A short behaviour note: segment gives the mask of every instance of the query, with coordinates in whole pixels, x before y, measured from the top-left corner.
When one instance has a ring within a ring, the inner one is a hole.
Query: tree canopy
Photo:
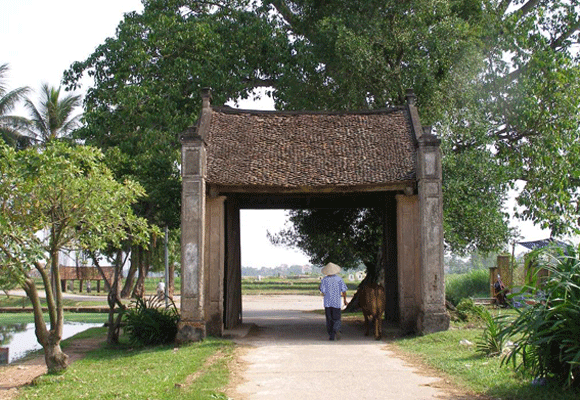
[[[382,108],[402,104],[407,87],[415,91],[423,125],[432,125],[443,140],[445,239],[451,249],[463,251],[477,248],[484,251],[498,248],[509,239],[508,216],[503,207],[509,189],[519,180],[524,188],[516,200],[525,207],[519,216],[551,229],[553,235],[578,230],[579,137],[578,130],[579,73],[576,46],[579,38],[580,6],[570,1],[525,0],[325,0],[266,0],[260,3],[243,0],[204,1],[180,0],[145,0],[143,13],[128,13],[117,29],[116,36],[105,41],[88,59],[73,64],[64,77],[69,87],[75,87],[86,73],[95,81],[85,100],[86,126],[79,135],[88,142],[104,148],[117,175],[138,177],[149,195],[142,204],[143,214],[155,221],[178,221],[179,197],[176,136],[197,117],[200,105],[199,92],[202,87],[213,87],[215,104],[250,95],[255,87],[266,87],[280,109],[353,110]]]

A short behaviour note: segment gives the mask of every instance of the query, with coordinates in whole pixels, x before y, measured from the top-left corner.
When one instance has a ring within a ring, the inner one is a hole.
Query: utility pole
[[[165,251],[164,255],[165,275],[165,304],[167,309],[169,305],[169,261],[168,252],[169,254],[168,245],[168,228],[169,227],[165,226]]]

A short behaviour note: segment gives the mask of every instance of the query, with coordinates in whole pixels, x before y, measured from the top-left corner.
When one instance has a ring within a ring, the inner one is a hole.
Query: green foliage
[[[131,177],[142,184],[149,196],[141,201],[137,211],[151,222],[174,227],[178,225],[179,196],[178,143],[175,137],[193,122],[200,109],[199,89],[213,87],[215,104],[251,95],[254,88],[263,87],[272,95],[279,109],[351,110],[384,108],[404,103],[406,88],[414,88],[423,124],[432,125],[443,140],[444,218],[446,244],[455,251],[500,249],[510,235],[503,205],[507,192],[518,180],[526,184],[518,198],[520,218],[533,220],[557,234],[578,229],[580,160],[580,78],[579,58],[575,46],[579,38],[580,7],[566,0],[545,1],[431,0],[327,0],[269,0],[261,2],[242,0],[204,1],[156,0],[144,2],[144,12],[127,14],[115,34],[84,61],[74,63],[64,76],[67,86],[76,87],[86,73],[95,81],[85,101],[86,126],[78,136],[104,150],[117,177]]]
[[[446,249],[460,255],[478,251],[483,253],[502,250],[509,241],[511,232],[505,222],[510,218],[503,209],[503,205],[507,198],[508,179],[496,156],[486,148],[481,149],[475,148],[465,149],[460,154],[453,151],[448,147],[454,144],[452,140],[446,140],[442,142],[443,193],[444,225]]]
[[[366,266],[368,274],[373,272],[378,262],[379,253],[382,243],[382,212],[376,208],[365,208],[361,209],[352,208],[348,209],[333,209],[293,210],[289,211],[289,219],[292,223],[292,227],[286,229],[275,235],[268,235],[272,243],[298,248],[308,255],[313,264],[324,265],[331,261],[338,264],[345,270],[359,268],[361,261]]]
[[[463,299],[477,297],[489,297],[490,284],[489,281],[489,271],[482,269],[476,269],[467,273],[461,274],[446,274],[445,291],[446,300],[457,306]]]
[[[519,370],[533,377],[547,378],[555,381],[559,385],[580,387],[580,322],[580,248],[569,245],[564,248],[548,248],[537,250],[532,254],[537,258],[538,266],[549,271],[548,280],[536,281],[534,285],[523,288],[529,291],[530,297],[535,303],[518,311],[518,315],[512,324],[506,327],[501,334],[505,337],[518,337],[513,351],[505,360],[505,364],[510,363]]]
[[[460,255],[456,253],[452,253],[446,252],[444,260],[446,274],[458,274],[470,272],[471,270],[478,269],[488,269],[495,266],[497,261],[497,254],[493,253],[474,252],[467,254],[468,258],[464,257],[460,257]]]
[[[485,324],[481,338],[476,343],[476,347],[478,352],[487,356],[496,356],[502,353],[504,346],[504,340],[505,338],[501,333],[505,325],[504,320],[501,316],[494,316],[488,308],[481,306],[477,306],[476,311]]]
[[[456,307],[456,314],[457,318],[453,320],[465,321],[469,321],[478,318],[477,307],[471,298],[464,298],[459,301]],[[453,313],[451,313],[453,319]]]
[[[175,339],[178,329],[177,325],[180,319],[178,311],[175,305],[172,301],[168,308],[165,307],[165,301],[156,296],[151,296],[146,299],[138,297],[125,312],[123,319],[126,324],[126,332],[132,345],[141,346],[147,346],[172,343]]]
[[[111,243],[118,243],[131,235],[137,241],[147,240],[149,233],[147,224],[132,213],[131,205],[143,193],[140,186],[130,181],[120,184],[114,180],[111,173],[102,162],[102,153],[94,148],[81,146],[71,147],[63,143],[52,143],[40,152],[32,148],[17,152],[5,146],[0,147],[0,170],[2,177],[0,184],[0,205],[2,212],[0,220],[0,232],[4,239],[1,246],[3,261],[2,270],[20,282],[30,267],[35,263],[52,256],[65,246],[97,250]],[[53,234],[37,235],[42,229]]]
[[[215,2],[210,5],[204,2],[171,0],[153,0],[144,2],[143,13],[127,13],[117,29],[116,36],[105,41],[84,61],[74,63],[63,78],[69,87],[77,87],[85,74],[95,80],[85,99],[85,116],[86,126],[77,133],[78,137],[102,149],[117,177],[134,179],[144,187],[148,195],[141,199],[136,209],[138,214],[154,224],[175,228],[179,226],[180,195],[179,145],[178,136],[196,121],[201,105],[200,92],[205,86],[213,89],[215,103],[222,104],[229,99],[245,98],[253,88],[276,78],[281,63],[291,61],[286,31],[278,29],[273,22],[253,13],[246,1]]]
[[[81,104],[81,96],[69,94],[61,97],[61,87],[56,88],[43,84],[41,87],[40,101],[37,107],[31,99],[26,99],[25,104],[31,115],[31,119],[27,125],[27,131],[31,142],[43,145],[54,139],[65,138],[79,125],[80,115],[72,116],[75,111]]]

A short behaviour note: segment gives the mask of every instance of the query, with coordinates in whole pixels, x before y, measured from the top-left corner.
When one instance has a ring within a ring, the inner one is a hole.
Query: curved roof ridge
[[[361,115],[384,114],[405,110],[407,106],[398,106],[371,110],[345,111],[347,110],[338,111],[316,110],[269,110],[243,109],[235,108],[223,105],[225,106],[211,106],[212,111],[230,114],[245,114],[284,115],[290,115],[288,116],[297,115]]]

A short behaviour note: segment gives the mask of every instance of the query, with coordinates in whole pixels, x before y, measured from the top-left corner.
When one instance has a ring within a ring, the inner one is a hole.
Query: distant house
[[[538,279],[538,283],[545,281],[549,275],[549,271],[543,268],[537,269],[537,260],[529,252],[525,257],[525,271],[526,283],[531,283],[532,277],[536,276]],[[550,238],[533,241],[518,242],[518,244],[532,251],[538,249],[549,247],[556,247],[565,248],[566,243]]]

